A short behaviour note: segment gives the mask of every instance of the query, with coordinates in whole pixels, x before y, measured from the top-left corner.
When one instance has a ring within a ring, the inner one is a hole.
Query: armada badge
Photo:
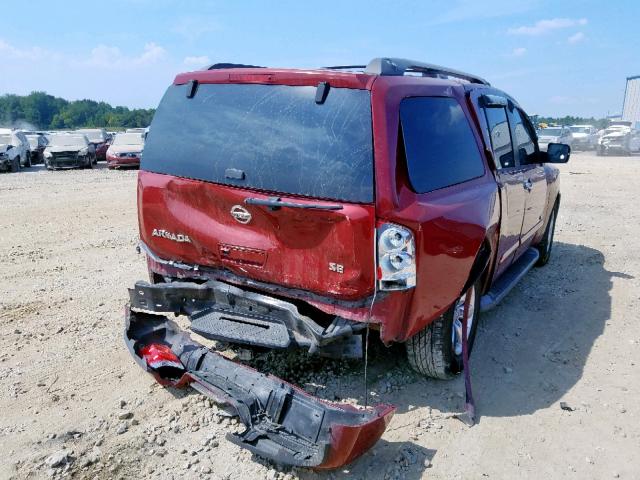
[[[234,205],[230,211],[231,215],[240,223],[245,224],[249,223],[251,221],[252,217],[251,213],[246,209],[240,205]]]
[[[175,242],[182,243],[192,243],[190,238],[186,235],[182,234],[178,234],[161,229],[157,229],[153,228],[152,236],[164,238]]]

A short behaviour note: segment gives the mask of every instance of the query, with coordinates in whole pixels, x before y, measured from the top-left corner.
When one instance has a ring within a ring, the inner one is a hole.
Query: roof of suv
[[[316,77],[330,77],[333,86],[340,87],[346,87],[367,88],[373,78],[380,76],[389,77],[400,77],[404,76],[421,77],[428,79],[448,80],[457,85],[461,82],[486,86],[490,86],[489,82],[478,76],[450,68],[408,59],[383,57],[373,59],[366,65],[345,65],[308,69],[269,68],[251,65],[228,63],[217,63],[195,72],[188,72],[177,75],[174,84],[184,84],[194,80],[207,83],[211,82],[246,81],[260,83],[264,81],[302,83],[306,84]]]

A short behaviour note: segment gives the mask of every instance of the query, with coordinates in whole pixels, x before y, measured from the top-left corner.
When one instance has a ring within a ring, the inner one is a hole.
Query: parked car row
[[[139,166],[148,128],[132,128],[122,132],[108,132],[103,128],[87,129],[80,129],[72,131],[24,131],[0,127],[0,170],[13,172],[30,167],[36,163],[43,163],[47,169],[92,168],[98,161],[106,160],[109,169]]]
[[[596,150],[597,155],[603,155],[614,153],[629,155],[634,152],[640,152],[640,130],[631,128],[631,122],[624,122],[614,122],[607,128],[599,131],[593,125],[548,126],[538,129],[537,132],[540,148],[544,150],[549,143],[560,143],[568,145],[575,150]]]

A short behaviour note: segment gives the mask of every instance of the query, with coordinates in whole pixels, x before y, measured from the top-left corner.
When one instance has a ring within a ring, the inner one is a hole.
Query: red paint
[[[375,226],[387,222],[399,223],[414,232],[417,257],[417,287],[403,292],[379,292],[372,310],[372,322],[380,325],[382,340],[386,343],[405,340],[437,318],[460,296],[480,247],[486,242],[492,254],[490,279],[494,279],[528,247],[541,239],[550,210],[558,194],[557,170],[550,166],[530,165],[507,180],[497,173],[484,123],[462,85],[444,79],[390,76],[385,77],[323,70],[231,69],[185,73],[176,76],[175,85],[195,80],[201,83],[251,83],[297,85],[314,85],[325,80],[335,87],[371,89],[375,171],[375,205],[345,204],[345,210],[316,212],[288,209],[272,212],[266,208],[243,204],[247,197],[269,197],[267,193],[140,171],[138,183],[138,203],[141,238],[159,258],[204,266],[228,269],[241,279],[254,280],[281,286],[278,295],[301,299],[300,290],[315,293],[315,297],[302,298],[323,311],[355,320],[367,321],[376,273],[373,247]],[[485,175],[474,180],[425,194],[414,193],[409,186],[404,159],[398,155],[399,107],[401,100],[411,96],[448,96],[458,100],[470,123],[485,164]],[[233,205],[243,205],[254,216],[248,225],[239,224],[229,213]],[[189,278],[191,273],[150,261],[149,267],[152,272]],[[158,228],[189,236],[191,243],[179,243],[151,235]],[[522,199],[520,218],[507,219],[506,198]],[[535,176],[536,186],[528,197],[518,190],[518,181]],[[329,262],[344,264],[344,275],[329,270]],[[220,252],[224,245],[233,245],[235,258]],[[306,202],[310,200],[277,194],[285,201]],[[518,223],[529,227],[529,232],[520,231]],[[354,306],[344,302],[361,300],[360,305]],[[216,273],[198,274],[217,279]]]
[[[377,405],[374,409],[376,412],[377,417],[368,423],[355,426],[335,424],[331,426],[331,443],[330,450],[327,457],[323,463],[315,468],[319,470],[325,470],[334,469],[350,463],[367,451],[380,439],[395,412],[395,407],[388,405]],[[358,410],[346,404],[339,406],[346,410]]]
[[[105,160],[106,158],[106,154],[109,147],[109,143],[105,142],[106,143],[96,144],[95,149],[96,147],[96,156],[97,160]]]
[[[223,267],[239,275],[270,283],[276,283],[286,287],[306,290],[338,299],[351,300],[370,295],[373,291],[374,281],[373,247],[374,209],[372,205],[345,204],[343,210],[331,211],[292,209],[273,211],[264,206],[245,205],[244,200],[251,197],[267,199],[268,195],[250,190],[141,171],[138,178],[138,194],[140,237],[160,258],[178,259],[186,263],[212,267]],[[153,235],[154,228],[189,236],[190,243],[178,243],[169,239]],[[234,205],[242,206],[253,216],[248,224],[239,223],[230,213]],[[344,273],[340,274],[329,270],[330,261],[344,265]],[[308,199],[279,195],[283,201],[294,201],[300,203],[314,203]],[[224,245],[233,245],[236,251],[228,254],[220,249]]]

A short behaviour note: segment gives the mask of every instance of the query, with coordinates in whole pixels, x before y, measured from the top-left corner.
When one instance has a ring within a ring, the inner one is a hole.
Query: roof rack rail
[[[340,65],[336,66],[330,66],[322,67],[323,69],[336,70],[364,70],[366,67],[366,65]]]
[[[262,66],[244,64],[226,63],[217,63],[205,67],[201,70],[215,70],[220,69],[241,68],[266,68]]]
[[[396,58],[373,58],[366,67],[364,72],[370,74],[386,76],[401,76],[408,72],[421,73],[426,76],[441,77],[452,77],[462,79],[472,83],[476,83],[490,86],[490,83],[478,76],[456,70],[446,67],[406,59]]]

